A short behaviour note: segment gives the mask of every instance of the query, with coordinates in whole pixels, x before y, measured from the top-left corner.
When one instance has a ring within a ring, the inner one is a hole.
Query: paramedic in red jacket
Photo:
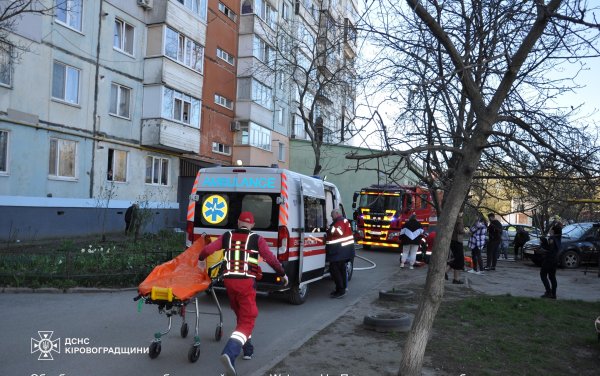
[[[231,306],[236,316],[237,322],[236,327],[222,352],[221,360],[225,367],[227,376],[236,375],[235,366],[235,360],[243,348],[244,354],[244,359],[251,359],[253,348],[250,339],[257,315],[255,282],[256,278],[261,276],[259,261],[259,256],[272,267],[278,275],[283,277],[284,284],[287,285],[288,279],[282,266],[272,253],[263,237],[251,231],[254,225],[254,218],[252,212],[242,212],[238,219],[238,229],[224,233],[215,240],[204,247],[199,256],[200,261],[204,260],[210,255],[218,250],[224,249],[225,268],[223,273],[224,283]]]
[[[344,218],[340,209],[335,209],[330,213],[333,221],[328,230],[326,240],[326,258],[329,263],[329,268],[330,274],[335,283],[336,289],[329,295],[333,298],[342,298],[346,293],[347,284],[346,269],[346,263],[354,258],[355,253],[353,232],[349,221]]]

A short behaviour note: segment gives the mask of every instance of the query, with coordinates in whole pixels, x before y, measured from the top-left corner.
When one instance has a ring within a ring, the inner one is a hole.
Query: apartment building
[[[176,226],[180,215],[178,179],[181,161],[200,154],[204,52],[206,42],[207,0],[86,0],[44,1],[47,6],[59,5],[48,15],[26,15],[19,20],[0,56],[0,215],[0,239],[22,241],[42,238],[124,230],[123,212],[133,201],[152,211],[147,223],[147,230]]]
[[[0,49],[0,230],[0,240],[26,240],[124,230],[124,210],[136,202],[151,213],[146,230],[183,226],[191,183],[199,167],[232,164],[290,166],[290,139],[310,139],[304,124],[318,124],[317,134],[328,144],[343,143],[354,116],[353,60],[356,54],[356,0],[43,0],[47,6],[60,5],[46,16],[29,14],[21,18],[10,35],[9,44]]]

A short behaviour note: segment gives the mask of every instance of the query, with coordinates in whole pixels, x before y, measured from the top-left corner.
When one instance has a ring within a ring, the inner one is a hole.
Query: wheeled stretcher
[[[163,336],[170,332],[172,324],[172,316],[181,316],[182,320],[180,334],[182,338],[186,338],[189,331],[186,315],[190,313],[195,313],[195,330],[194,341],[188,352],[188,358],[190,362],[196,362],[200,356],[199,319],[200,314],[218,315],[219,319],[214,336],[216,341],[221,340],[223,331],[223,320],[221,307],[212,285],[219,280],[221,276],[222,252],[217,252],[206,260],[206,267],[202,268],[198,265],[198,255],[209,240],[207,236],[202,236],[182,253],[174,259],[157,266],[153,270],[138,287],[138,296],[133,299],[139,302],[137,308],[141,310],[142,303],[158,305],[159,314],[166,314],[169,323],[166,331],[154,333],[154,339],[149,347],[149,355],[151,359],[157,358],[161,351],[161,340]],[[197,295],[202,292],[206,292],[211,295],[216,305],[218,312],[200,312]],[[189,304],[193,304],[193,310],[188,308]]]

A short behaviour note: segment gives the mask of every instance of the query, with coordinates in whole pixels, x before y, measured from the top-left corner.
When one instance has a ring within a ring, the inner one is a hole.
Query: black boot
[[[225,368],[225,375],[230,376],[236,376],[237,374],[235,368],[235,360],[239,354],[242,348],[242,344],[237,340],[230,338],[224,348],[220,359]]]

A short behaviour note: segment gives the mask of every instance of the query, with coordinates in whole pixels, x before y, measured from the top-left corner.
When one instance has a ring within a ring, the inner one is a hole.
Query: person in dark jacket
[[[250,340],[258,312],[256,301],[255,281],[262,276],[259,264],[259,257],[263,259],[282,279],[285,286],[288,281],[284,268],[271,251],[266,241],[262,236],[251,231],[254,225],[254,215],[250,212],[242,212],[238,219],[238,229],[226,232],[204,247],[199,256],[199,260],[203,261],[214,252],[223,249],[224,253],[225,269],[223,275],[223,280],[232,309],[236,316],[236,327],[222,352],[221,361],[224,365],[227,376],[236,376],[235,360],[243,349],[245,359],[251,359],[254,348]]]
[[[528,232],[521,226],[517,226],[516,232],[514,240],[514,257],[516,261],[519,257],[520,252],[522,255],[522,249],[525,243],[530,240],[530,236]]]
[[[550,243],[546,237],[539,238],[541,247],[544,252],[543,255],[542,265],[540,271],[540,277],[545,288],[545,293],[540,297],[547,298],[556,299],[557,283],[556,274],[558,259],[558,248]]]
[[[409,269],[413,269],[413,266],[416,260],[416,256],[424,231],[420,222],[416,218],[416,214],[413,213],[407,222],[405,223],[400,232],[400,238],[402,245],[402,253],[400,262],[400,266],[402,269],[408,260]]]
[[[463,284],[464,282],[460,280],[460,271],[464,270],[464,252],[463,243],[465,231],[464,229],[463,214],[461,211],[456,221],[453,232],[450,246],[451,254],[450,259],[447,264],[446,274],[451,268],[453,271],[453,284]]]
[[[355,254],[354,238],[350,222],[344,218],[340,209],[335,209],[330,213],[333,221],[329,227],[326,237],[326,260],[329,261],[329,272],[335,284],[335,290],[329,295],[333,298],[341,298],[346,294],[347,284],[346,263],[354,258]]]
[[[486,266],[483,270],[495,270],[498,257],[499,253],[499,248],[501,244],[502,238],[502,227],[501,223],[497,220],[494,213],[490,213],[488,216],[489,221],[488,230],[488,239],[487,249]]]
[[[125,213],[124,218],[126,224],[125,233],[128,234],[135,232],[135,230],[138,226],[138,212],[139,208],[138,204],[134,203],[129,207],[128,208]]]

